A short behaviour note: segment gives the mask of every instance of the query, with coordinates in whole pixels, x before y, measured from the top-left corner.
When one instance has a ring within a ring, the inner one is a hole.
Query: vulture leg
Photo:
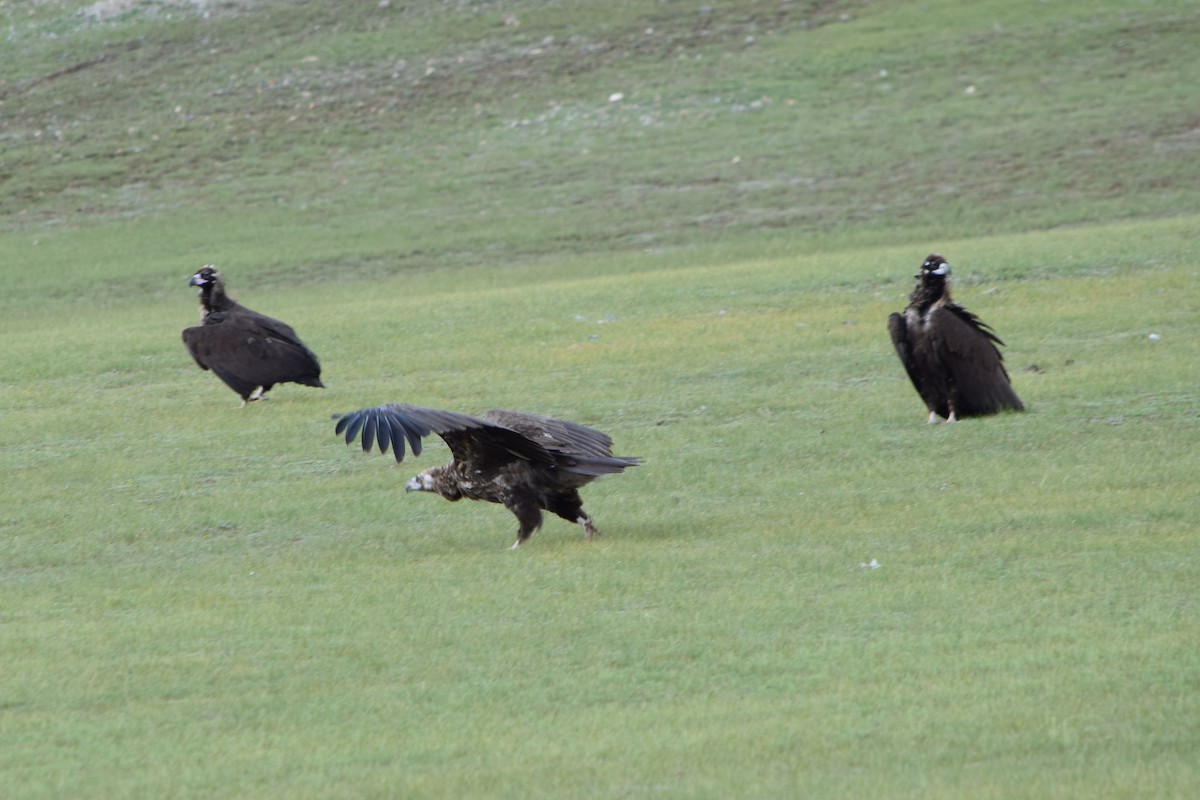
[[[600,533],[595,527],[590,517],[582,508],[582,499],[577,491],[572,491],[560,495],[552,500],[547,510],[570,522],[575,522],[581,526],[585,539],[589,539]]]
[[[530,537],[542,524],[542,513],[536,501],[531,498],[517,497],[505,501],[504,505],[517,517],[519,524],[518,537],[511,549],[516,549]]]

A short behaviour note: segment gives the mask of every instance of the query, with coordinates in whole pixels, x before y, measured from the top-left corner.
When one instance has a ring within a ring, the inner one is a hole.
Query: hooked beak
[[[197,273],[190,278],[188,282],[188,286],[199,286],[201,287],[207,285],[207,281],[203,278]]]
[[[424,491],[425,488],[419,475],[408,480],[404,486],[406,493],[414,491]]]

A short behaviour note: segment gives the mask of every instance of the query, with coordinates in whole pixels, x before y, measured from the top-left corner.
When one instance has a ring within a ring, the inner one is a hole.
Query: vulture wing
[[[402,461],[406,439],[415,455],[421,454],[421,438],[436,434],[447,443],[456,461],[473,470],[488,472],[514,460],[523,460],[546,467],[589,476],[619,471],[636,463],[637,459],[610,457],[610,440],[603,434],[575,424],[514,412],[490,412],[484,420],[453,412],[405,404],[387,404],[339,415],[335,433],[344,434],[348,445],[361,433],[363,451],[369,451],[376,442],[383,454],[391,445],[396,462]]]
[[[950,304],[934,311],[930,316],[929,331],[933,352],[957,388],[961,415],[978,415],[995,413],[1005,409],[1021,411],[1024,407],[1012,388],[998,345],[1003,343],[990,328],[969,311],[955,304]]]
[[[212,312],[205,317],[203,324],[185,329],[182,334],[183,341],[198,365],[215,373],[236,392],[246,396],[259,386],[268,387],[277,383],[293,382],[320,387],[320,366],[314,354],[300,341],[291,327],[277,320],[250,312]]]
[[[581,455],[611,456],[612,440],[606,434],[575,423],[527,413],[496,409],[488,412],[484,418],[487,422],[518,432],[549,449]]]
[[[937,410],[943,417],[948,414],[944,400],[939,403],[937,393],[928,376],[923,373],[914,354],[914,344],[910,337],[910,332],[904,315],[893,312],[888,319],[888,328],[896,351],[910,380],[921,398],[926,402],[927,407]]]
[[[308,350],[291,326],[279,320],[235,304],[234,309],[227,313],[230,317],[236,316],[242,319],[242,325],[258,327],[267,335],[307,352]]]
[[[636,465],[641,462],[638,458],[612,457],[612,439],[604,433],[572,422],[510,410],[491,410],[484,416],[486,420],[498,426],[516,431],[542,447],[553,456],[555,466],[566,471],[582,475],[592,476],[623,471],[626,467]]]

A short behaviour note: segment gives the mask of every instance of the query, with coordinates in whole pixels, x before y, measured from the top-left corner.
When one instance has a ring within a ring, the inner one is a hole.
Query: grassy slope
[[[743,4],[701,17],[689,3],[416,5],[381,15],[374,3],[219,5],[207,21],[179,12],[84,24],[61,3],[5,7],[3,193],[5,262],[0,621],[0,776],[16,795],[371,796],[781,796],[797,789],[825,796],[1188,796],[1197,778],[1195,598],[1197,279],[1196,169],[1183,38],[1194,3],[1081,3]],[[523,552],[503,554],[514,525],[503,509],[396,495],[397,481],[442,453],[400,467],[350,451],[333,437],[327,413],[394,398],[474,411],[501,404],[574,417],[613,432],[619,452],[646,456],[646,466],[592,487],[587,504],[607,536],[587,546],[554,521]],[[958,297],[1006,336],[1014,379],[1032,413],[930,429],[886,342],[881,319],[904,302],[912,269],[934,247],[958,267]],[[237,410],[235,396],[192,366],[175,337],[196,312],[182,279],[209,259],[225,266],[246,304],[291,320],[325,360],[328,391],[283,386],[269,405]],[[40,84],[36,77],[107,55],[106,61]]]
[[[37,23],[12,10],[3,106],[6,123],[3,208],[15,224],[85,227],[126,219],[132,241],[150,240],[144,269],[160,269],[169,255],[177,272],[203,256],[245,270],[269,268],[369,275],[432,265],[507,262],[537,256],[746,240],[791,253],[802,236],[824,248],[940,238],[959,230],[979,234],[1178,212],[1197,188],[1193,113],[1199,94],[1188,50],[1192,3],[1151,3],[1134,14],[1122,3],[977,3],[965,12],[952,3],[834,4],[759,2],[712,5],[707,16],[689,2],[595,4],[429,3],[382,11],[370,4],[258,3],[242,14],[216,12],[209,20],[183,14],[88,25],[60,11]],[[105,254],[130,272],[128,251]],[[56,79],[59,70],[94,64]]]

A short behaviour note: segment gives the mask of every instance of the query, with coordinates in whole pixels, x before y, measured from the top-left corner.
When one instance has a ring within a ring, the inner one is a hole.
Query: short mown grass
[[[901,261],[901,253],[872,251],[590,277],[567,261],[527,275],[522,286],[472,286],[473,272],[378,281],[365,299],[357,286],[281,287],[247,301],[293,320],[330,366],[326,391],[284,385],[270,402],[239,409],[236,396],[190,363],[172,327],[195,311],[181,279],[176,302],[152,305],[121,327],[96,310],[8,340],[8,356],[26,378],[6,381],[4,561],[5,776],[20,795],[129,794],[497,796],[740,795],[1032,796],[1048,793],[1184,796],[1196,775],[1194,494],[1200,434],[1187,369],[1198,353],[1195,272],[1169,243],[1194,220],[1032,236],[1023,246],[1051,254],[1063,246],[1098,269],[1038,268],[1022,279],[965,280],[958,296],[1012,341],[1007,358],[1029,413],[930,428],[887,343],[883,315],[904,302],[911,264],[897,263],[898,278],[880,282],[874,262]],[[446,456],[438,445],[404,466],[348,448],[333,434],[329,413],[387,400],[423,402],[478,413],[495,404],[563,415],[613,432],[618,452],[645,456],[646,465],[590,486],[585,499],[606,535],[586,544],[575,527],[553,520],[520,552],[506,553],[515,525],[503,508],[402,495],[402,478]],[[1105,254],[1136,240],[1145,263],[1100,268]],[[832,262],[846,288],[819,288]],[[50,347],[54,368],[35,366]]]
[[[1200,299],[1191,2],[921,3],[446,2],[378,4],[247,2],[132,4],[113,18],[78,13],[99,3],[0,4],[0,280],[0,793],[7,797],[1191,797],[1200,774],[1200,651],[1197,647]],[[403,495],[403,479],[448,457],[439,441],[400,466],[336,438],[330,414],[393,400],[477,413],[503,406],[565,417],[611,432],[617,451],[646,461],[583,492],[603,536],[590,543],[557,518],[513,553],[514,518],[498,506]],[[954,264],[956,298],[996,328],[1026,413],[931,427],[886,338],[886,314],[903,307],[918,263],[933,250]],[[327,390],[284,385],[250,407],[189,359],[178,333],[198,317],[187,276],[212,261],[246,305],[291,322],[322,359]]]

